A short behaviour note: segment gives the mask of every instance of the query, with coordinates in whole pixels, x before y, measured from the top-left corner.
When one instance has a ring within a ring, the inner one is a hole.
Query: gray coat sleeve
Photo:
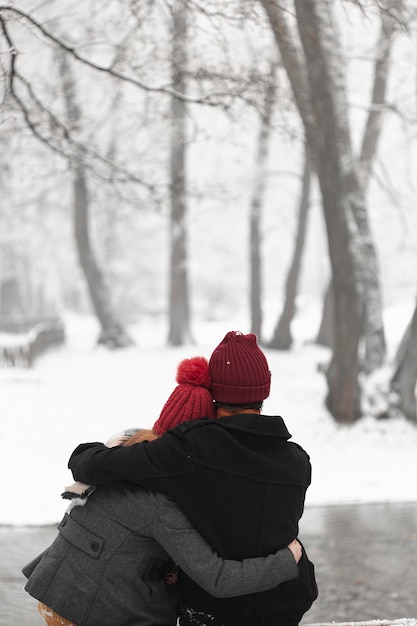
[[[298,576],[298,566],[291,551],[286,547],[266,557],[251,558],[240,561],[224,559],[218,555],[192,526],[190,522],[173,501],[157,493],[156,513],[153,525],[153,536],[185,573],[191,577],[195,582],[213,596],[222,598],[266,591],[282,583]]]

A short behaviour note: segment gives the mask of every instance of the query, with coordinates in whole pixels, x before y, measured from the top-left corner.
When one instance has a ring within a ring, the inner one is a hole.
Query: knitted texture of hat
[[[211,379],[211,392],[214,400],[226,404],[250,404],[262,401],[269,396],[271,375],[266,357],[257,344],[257,338],[255,334],[244,334],[238,331],[229,331],[222,341],[212,353],[209,363],[209,371]]]
[[[153,429],[159,436],[168,430],[186,421],[194,420],[203,417],[214,417],[215,415],[213,400],[209,390],[210,386],[210,380],[208,362],[204,357],[195,357],[183,360],[178,366],[176,378],[178,385],[174,390],[163,407],[159,418],[154,424]]]

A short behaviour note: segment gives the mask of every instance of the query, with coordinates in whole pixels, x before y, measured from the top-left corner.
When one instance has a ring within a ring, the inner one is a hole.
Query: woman
[[[86,506],[71,506],[58,527],[58,536],[48,549],[22,570],[27,578],[26,591],[39,600],[39,611],[49,626],[175,626],[177,619],[177,608],[181,584],[171,584],[175,579],[174,562],[213,596],[224,597],[263,591],[297,576],[301,547],[295,540],[286,548],[266,557],[241,561],[223,560],[214,552],[171,500],[164,496],[129,485],[94,488],[84,485],[77,485],[67,489],[66,497],[82,494],[72,502]],[[177,374],[178,385],[167,401],[152,431],[139,431],[129,439],[123,438],[124,445],[142,445],[182,422],[214,414],[212,398],[208,390],[210,384],[207,362],[202,356],[180,362]],[[122,442],[117,438],[108,445],[116,445]]]

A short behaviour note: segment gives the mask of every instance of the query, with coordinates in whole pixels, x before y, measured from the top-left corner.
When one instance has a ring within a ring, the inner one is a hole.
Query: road
[[[345,622],[386,619],[417,618],[417,502],[404,504],[372,504],[307,508],[302,521],[300,537],[311,559],[315,564],[319,590],[319,598],[303,619],[302,625],[324,622]],[[21,573],[21,567],[43,550],[56,535],[55,526],[27,527],[0,526],[0,626],[42,626],[43,622],[37,614],[36,601],[23,591],[25,579]]]

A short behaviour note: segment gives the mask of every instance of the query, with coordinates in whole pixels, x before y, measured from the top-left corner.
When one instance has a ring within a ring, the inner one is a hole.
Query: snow
[[[166,348],[166,327],[159,320],[142,322],[131,329],[137,343],[131,348],[113,352],[95,345],[98,328],[94,319],[86,316],[67,315],[65,320],[68,341],[39,358],[32,369],[4,368],[0,370],[0,471],[2,478],[3,504],[0,511],[0,524],[23,525],[49,524],[58,522],[68,505],[59,497],[64,487],[73,481],[67,466],[68,457],[77,444],[87,441],[105,441],[114,433],[131,426],[152,427],[166,399],[175,386],[176,366],[182,358],[199,355],[209,356],[228,330],[249,331],[246,321],[196,322],[193,329],[196,343],[178,348]],[[313,468],[313,481],[307,495],[306,507],[346,503],[416,501],[417,428],[402,418],[378,420],[367,414],[353,426],[340,426],[335,423],[324,406],[326,384],[319,366],[328,360],[330,352],[311,343],[318,316],[307,305],[294,322],[295,346],[289,353],[264,349],[272,372],[272,391],[264,406],[264,414],[281,414],[294,440],[309,452]],[[392,334],[405,327],[410,310],[410,303],[386,312]]]
[[[417,621],[414,619],[406,619],[390,620],[375,620],[355,622],[337,622],[337,626],[417,626]],[[329,623],[317,623],[313,626],[335,626],[336,622],[331,622]]]

